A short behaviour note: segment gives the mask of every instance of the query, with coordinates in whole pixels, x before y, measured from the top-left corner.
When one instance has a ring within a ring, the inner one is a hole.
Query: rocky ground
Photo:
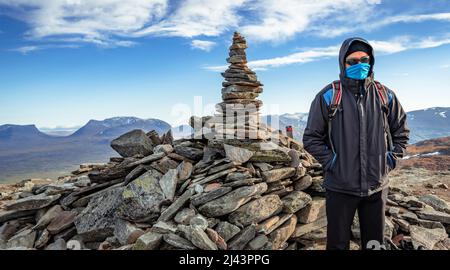
[[[326,215],[324,207],[323,173],[320,165],[296,142],[285,137],[279,141],[281,145],[268,152],[255,150],[256,145],[240,147],[222,142],[202,139],[189,139],[173,141],[169,133],[160,137],[153,132],[132,131],[115,140],[112,144],[122,157],[113,157],[108,164],[84,164],[71,175],[63,177],[56,181],[35,179],[21,182],[15,185],[1,186],[0,247],[7,249],[131,249],[140,250],[163,249],[220,249],[224,250],[249,249],[324,249],[326,241]],[[408,175],[401,178],[394,169],[386,217],[386,240],[388,249],[449,249],[450,207],[439,196],[447,191],[445,183],[423,180],[424,188],[433,191],[436,195],[411,189]],[[359,227],[355,217],[353,231],[352,249],[359,249]],[[299,160],[295,161],[292,150],[298,154]],[[439,184],[432,187],[426,183]]]

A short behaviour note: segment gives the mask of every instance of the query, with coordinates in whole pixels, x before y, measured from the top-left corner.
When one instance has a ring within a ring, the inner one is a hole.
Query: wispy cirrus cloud
[[[190,38],[198,36],[217,36],[233,28],[237,28],[241,19],[237,12],[245,6],[245,0],[217,0],[213,1],[207,0],[186,0],[181,2],[179,6],[174,11],[159,22],[151,25],[135,32],[133,36],[138,36],[158,35],[165,36],[188,37]]]
[[[315,61],[319,61],[331,57],[337,57],[339,52],[340,44],[337,45],[317,48],[312,48],[284,56],[250,61],[249,60],[248,65],[255,70],[264,70],[295,64],[301,64]],[[433,37],[417,38],[406,36],[402,36],[389,40],[369,40],[369,43],[373,46],[374,50],[377,55],[382,55],[398,53],[403,51],[415,49],[422,49],[438,47],[443,45],[450,44],[450,37],[446,36],[442,37]],[[222,65],[220,66],[206,66],[205,69],[213,71],[222,71],[226,69],[227,65]]]
[[[404,23],[419,23],[427,21],[433,21],[450,22],[450,12],[448,13],[443,13],[421,14],[398,15],[381,18],[377,18],[376,20],[371,20],[370,24],[361,24],[342,26],[314,26],[313,32],[314,30],[318,36],[327,37],[334,37],[354,32],[361,32],[359,31],[367,32],[384,27],[395,24]]]
[[[377,11],[382,0],[323,0],[319,1],[301,0],[189,0],[182,1],[168,0],[69,0],[62,1],[49,0],[0,0],[0,15],[6,15],[28,23],[29,29],[24,35],[27,40],[36,41],[49,40],[63,42],[74,42],[93,44],[103,47],[134,46],[140,37],[148,37],[159,36],[188,38],[192,47],[201,49],[201,43],[193,40],[200,40],[205,44],[207,37],[217,37],[234,30],[240,30],[249,40],[263,42],[280,43],[302,34],[324,37],[334,37],[354,32],[369,31],[400,23],[418,23],[428,21],[450,21],[450,13],[410,14],[398,13],[392,17]]]
[[[22,46],[15,48],[9,50],[11,51],[18,52],[24,55],[26,55],[32,52],[41,50],[57,48],[77,48],[80,46],[76,44],[63,44],[57,45],[53,44],[49,45],[48,44],[46,45],[38,45],[26,46]]]

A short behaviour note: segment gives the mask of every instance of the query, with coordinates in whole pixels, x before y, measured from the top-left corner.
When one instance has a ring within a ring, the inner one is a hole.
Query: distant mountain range
[[[70,128],[43,129],[39,130],[35,125],[0,125],[0,182],[11,182],[34,177],[53,177],[64,174],[74,169],[81,163],[94,162],[104,162],[116,154],[109,146],[111,140],[133,129],[142,129],[146,131],[155,130],[161,135],[172,127],[162,120],[154,119],[142,119],[134,117],[115,117],[101,121],[91,120],[85,125],[78,129]],[[441,137],[450,136],[450,108],[439,107],[425,109],[408,112],[408,123],[411,130],[411,144],[423,140]],[[285,126],[293,126],[294,136],[297,140],[301,141],[308,117],[308,113],[294,113],[292,114],[270,115],[262,117],[262,121],[285,132]],[[192,131],[191,127],[187,125],[171,128],[175,138],[188,136]]]
[[[26,178],[38,177],[54,177],[68,172],[76,168],[78,164],[90,162],[105,162],[110,156],[114,156],[115,152],[109,146],[111,140],[130,130],[137,129],[142,129],[146,131],[155,130],[160,134],[166,132],[171,128],[169,124],[161,120],[155,119],[141,119],[134,117],[116,117],[103,120],[104,121],[91,120],[85,125],[68,136],[59,136],[51,135],[42,132],[33,125],[4,125],[0,126],[0,182],[11,182]]]

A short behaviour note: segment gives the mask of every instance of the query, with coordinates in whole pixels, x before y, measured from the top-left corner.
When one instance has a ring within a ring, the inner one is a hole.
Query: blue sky
[[[307,112],[314,96],[325,85],[338,77],[337,53],[341,43],[346,37],[361,36],[369,40],[375,48],[376,57],[375,72],[376,78],[395,91],[406,111],[436,106],[450,106],[450,1],[424,1],[330,0],[317,1],[289,0],[194,0],[178,1],[156,0],[59,0],[0,0],[0,124],[35,124],[39,127],[78,126],[85,124],[89,119],[102,119],[115,116],[131,116],[162,119],[176,125],[191,113],[185,110],[194,108],[194,96],[201,96],[204,105],[219,103],[222,78],[219,71],[223,70],[233,31],[240,31],[250,44],[247,52],[249,63],[264,85],[264,93],[260,96],[266,107],[278,106],[280,113]],[[186,112],[180,119],[180,110]]]

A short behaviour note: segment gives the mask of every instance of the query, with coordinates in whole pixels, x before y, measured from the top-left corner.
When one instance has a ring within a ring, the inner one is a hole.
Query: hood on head
[[[370,68],[368,76],[372,76],[371,75],[373,71],[373,68],[375,61],[374,55],[373,48],[369,43],[368,41],[362,38],[358,37],[352,37],[354,38],[349,38],[344,41],[341,46],[339,54],[339,59],[340,75],[341,77],[345,77],[345,58],[346,54],[349,49],[351,44],[356,41],[358,41],[364,43],[369,46],[371,53],[370,51],[369,57],[370,55]]]

